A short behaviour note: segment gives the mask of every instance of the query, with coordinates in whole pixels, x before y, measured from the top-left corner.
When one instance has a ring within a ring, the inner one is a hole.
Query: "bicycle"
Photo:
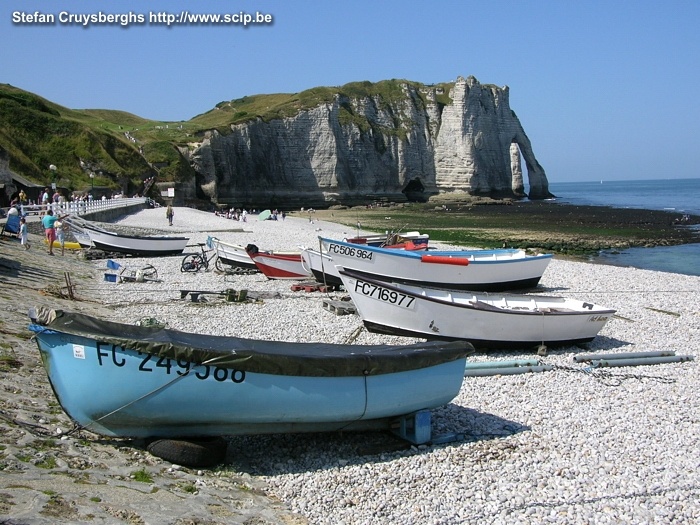
[[[222,266],[217,256],[216,250],[205,250],[206,243],[196,243],[200,247],[201,253],[195,253],[186,255],[183,259],[181,265],[181,272],[197,272],[203,268],[206,272],[209,268],[209,264],[212,259],[216,258],[215,265],[218,270],[223,271]],[[210,256],[206,255],[210,252],[214,253]]]

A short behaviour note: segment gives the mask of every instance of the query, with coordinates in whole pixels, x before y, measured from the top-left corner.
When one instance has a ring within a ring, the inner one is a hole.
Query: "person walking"
[[[174,213],[172,205],[168,204],[166,211],[166,216],[169,222],[170,227],[171,226],[173,225],[173,221]]]
[[[50,189],[46,188],[45,189],[41,196],[41,204],[42,208],[41,215],[43,216],[49,208],[50,201],[49,190]]]

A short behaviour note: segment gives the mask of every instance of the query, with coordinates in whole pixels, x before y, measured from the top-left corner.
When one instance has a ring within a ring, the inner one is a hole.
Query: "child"
[[[25,218],[20,218],[20,229],[17,235],[21,239],[21,244],[26,250],[31,249],[28,240],[28,229]]]
[[[65,244],[65,240],[66,226],[63,221],[59,220],[60,221],[56,221],[55,226],[57,239],[61,247],[61,255],[64,256]]]

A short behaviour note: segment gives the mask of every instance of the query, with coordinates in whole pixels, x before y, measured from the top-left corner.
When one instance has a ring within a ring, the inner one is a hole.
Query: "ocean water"
[[[621,181],[573,182],[558,183],[552,182],[549,186],[550,192],[557,196],[557,202],[584,205],[597,205],[621,208],[632,208],[673,211],[681,214],[686,213],[700,216],[700,178],[697,179],[671,179],[655,180]]]
[[[550,182],[549,191],[557,197],[557,202],[570,204],[604,206],[619,208],[633,208],[670,211],[678,214],[679,218],[684,214],[700,215],[700,179],[660,179],[656,180],[622,181],[571,182]],[[636,268],[700,276],[700,243],[679,246],[646,248],[632,248],[620,253],[601,252],[598,257],[599,262]]]

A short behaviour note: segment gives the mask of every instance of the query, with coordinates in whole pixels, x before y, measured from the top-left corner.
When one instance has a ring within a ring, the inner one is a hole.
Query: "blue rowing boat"
[[[116,323],[77,313],[42,308],[30,310],[30,330],[34,333],[46,372],[60,405],[80,427],[105,436],[138,438],[227,435],[381,429],[390,428],[401,417],[447,404],[458,394],[462,383],[467,355],[474,350],[467,342],[431,342],[408,345],[351,345],[280,342],[188,333],[164,328]]]

